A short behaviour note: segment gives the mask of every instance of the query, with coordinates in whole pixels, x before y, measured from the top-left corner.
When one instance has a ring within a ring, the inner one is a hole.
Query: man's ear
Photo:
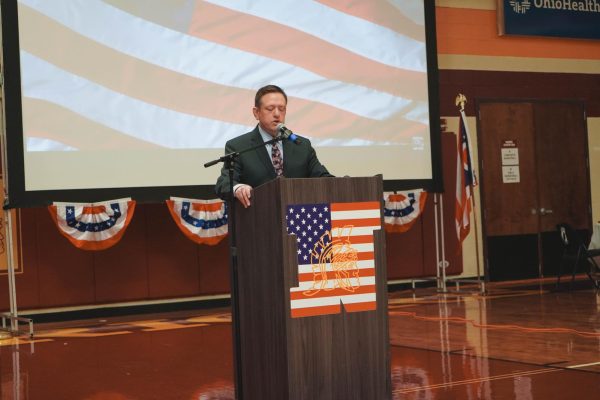
[[[257,107],[253,107],[253,114],[256,120],[259,120],[258,115],[258,111],[259,111]]]

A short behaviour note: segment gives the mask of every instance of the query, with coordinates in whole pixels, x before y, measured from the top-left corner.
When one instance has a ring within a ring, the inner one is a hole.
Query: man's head
[[[278,133],[276,128],[279,123],[284,123],[285,119],[287,102],[287,96],[283,90],[279,87],[274,85],[267,85],[258,90],[255,97],[255,104],[253,109],[253,113],[263,130],[276,137]]]

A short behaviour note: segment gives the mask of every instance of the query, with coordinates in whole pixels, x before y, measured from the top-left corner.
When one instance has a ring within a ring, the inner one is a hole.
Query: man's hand
[[[249,207],[251,204],[250,200],[252,195],[252,187],[248,185],[244,184],[242,184],[235,189],[234,194],[236,198],[240,201],[245,208]]]

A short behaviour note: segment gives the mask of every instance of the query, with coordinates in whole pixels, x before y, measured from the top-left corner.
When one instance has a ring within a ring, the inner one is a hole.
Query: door
[[[567,221],[577,229],[588,229],[590,221],[590,203],[587,152],[586,130],[583,110],[581,105],[577,103],[551,103],[538,106],[535,110],[535,123],[537,133],[538,179],[541,184],[539,188],[539,206],[545,210],[540,219],[540,230],[544,232],[555,229],[556,224]]]
[[[485,238],[487,276],[492,280],[499,280],[537,277],[556,273],[561,251],[555,224],[566,221],[578,229],[590,229],[590,198],[587,162],[587,142],[583,106],[579,102],[560,102],[485,102],[479,104],[479,154],[481,162],[481,185],[484,234]]]
[[[587,154],[587,135],[584,110],[581,103],[551,103],[535,104],[534,115],[536,130],[537,165],[538,181],[538,205],[541,242],[541,250],[543,275],[553,275],[557,273],[560,259],[562,255],[562,246],[556,231],[556,225],[565,222],[569,223],[585,238],[589,237],[591,225],[591,203]]]

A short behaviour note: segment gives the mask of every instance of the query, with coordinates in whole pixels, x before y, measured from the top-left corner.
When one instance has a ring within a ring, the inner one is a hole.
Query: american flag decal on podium
[[[290,290],[291,316],[296,318],[340,313],[342,304],[347,312],[376,310],[376,285],[373,230],[381,229],[381,203],[377,201],[367,202],[304,204],[288,205],[286,215],[286,227],[288,234],[296,234],[298,247],[297,251],[299,286]]]

